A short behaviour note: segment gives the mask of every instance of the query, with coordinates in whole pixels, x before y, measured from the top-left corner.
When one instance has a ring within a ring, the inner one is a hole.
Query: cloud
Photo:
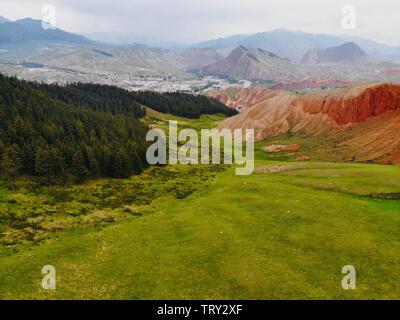
[[[367,37],[386,43],[400,45],[400,35],[395,31],[399,29],[398,13],[400,9],[400,2],[391,0],[306,0],[300,1],[294,0],[174,0],[38,0],[2,0],[0,14],[14,19],[27,16],[40,18],[41,6],[51,4],[56,7],[58,26],[70,31],[81,33],[106,32],[141,34],[146,34],[167,40],[193,42],[234,34],[253,33],[284,27],[284,28],[316,33],[341,34],[345,33]],[[356,8],[357,20],[357,29],[349,31],[342,29],[341,22],[343,17],[342,10],[343,5],[352,5]]]

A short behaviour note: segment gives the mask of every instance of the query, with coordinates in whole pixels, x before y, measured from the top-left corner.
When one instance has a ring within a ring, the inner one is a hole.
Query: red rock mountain
[[[335,136],[338,143],[346,147],[351,154],[362,160],[388,163],[386,162],[400,163],[400,85],[389,83],[378,83],[322,92],[300,95],[295,94],[285,91],[276,91],[273,95],[270,89],[266,89],[265,93],[261,93],[259,89],[254,89],[253,93],[254,99],[249,91],[246,92],[246,100],[256,102],[238,115],[228,119],[221,123],[220,128],[236,129],[254,128],[256,140],[262,140],[267,137],[280,135],[289,132],[308,135]],[[264,94],[265,98],[257,99]]]

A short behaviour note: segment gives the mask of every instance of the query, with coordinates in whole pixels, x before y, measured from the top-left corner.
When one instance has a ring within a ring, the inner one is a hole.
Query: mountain
[[[223,48],[233,48],[239,45],[254,48],[260,48],[267,51],[273,52],[279,56],[287,58],[293,61],[298,62],[308,50],[318,48],[324,48],[342,44],[344,41],[338,37],[325,35],[318,35],[310,34],[299,31],[291,31],[284,29],[279,29],[277,30],[247,35],[233,36],[226,38],[219,39],[198,44],[201,47],[205,46],[217,48],[221,50]]]
[[[295,80],[306,76],[306,73],[302,72],[301,67],[277,56],[270,52],[260,49],[247,48],[243,46],[239,46],[231,52],[231,54],[226,58],[218,62],[205,67],[203,69],[202,73],[205,75],[212,75],[225,76],[233,78],[251,80],[281,80],[285,81],[290,80]]]
[[[349,42],[342,45],[334,47],[330,47],[326,49],[319,49],[309,50],[304,56],[301,61],[302,64],[314,65],[317,64],[338,63],[345,64],[363,64],[373,62],[374,59],[370,56],[356,44],[353,42]]]
[[[357,83],[368,82],[389,81],[398,81],[400,78],[399,65],[392,63],[381,62],[369,56],[354,44],[350,43],[342,46],[332,48],[326,51],[317,51],[317,53],[324,52],[328,52],[327,55],[320,55],[321,61],[317,60],[312,64],[312,54],[306,55],[311,59],[302,64],[293,63],[287,59],[281,58],[275,54],[261,49],[248,48],[241,46],[234,49],[229,56],[213,64],[207,66],[202,69],[202,75],[221,76],[239,80],[266,81],[282,83],[285,85],[288,83],[297,83],[299,88],[308,88],[306,84],[311,83],[313,88],[317,85],[313,82],[321,82],[320,88],[325,87],[324,82],[330,86],[334,86],[337,81],[339,87],[344,85],[341,81]]]
[[[313,34],[300,31],[294,31],[282,29],[277,30],[253,34],[232,36],[213,40],[194,45],[197,47],[212,47],[217,49],[219,53],[230,51],[234,48],[240,45],[255,48],[260,48],[274,53],[281,57],[285,57],[295,62],[300,62],[307,51],[315,49],[324,49],[341,45],[347,42],[354,42],[370,55],[385,61],[400,62],[400,48],[379,43],[375,41],[358,37],[344,36],[346,35],[335,36],[320,34]]]
[[[63,83],[80,81],[110,84],[118,84],[126,88],[141,88],[142,78],[149,77],[164,78],[185,80],[196,78],[190,71],[197,70],[204,75],[219,75],[240,80],[272,81],[285,83],[327,80],[368,81],[396,80],[400,79],[399,65],[387,63],[363,64],[343,64],[339,67],[326,65],[302,65],[289,61],[286,57],[292,58],[290,54],[302,52],[305,48],[312,49],[334,43],[343,44],[338,38],[321,35],[312,35],[301,32],[294,32],[282,29],[267,33],[235,36],[208,42],[209,47],[196,46],[183,52],[137,44],[133,45],[118,45],[96,42],[87,38],[58,29],[46,30],[42,28],[41,21],[29,18],[0,24],[0,71],[26,79]],[[272,47],[277,51],[236,45],[232,50],[228,47],[237,42],[241,42],[256,45]],[[223,58],[219,53],[228,49],[232,51]]]
[[[60,29],[47,29],[42,28],[42,21],[28,18],[10,22],[5,22],[0,25],[0,45],[16,45],[21,44],[26,45],[29,43],[36,42],[46,44],[71,44],[84,45],[93,44],[94,42],[85,37],[64,31]]]
[[[222,122],[219,129],[255,129],[255,140],[262,140],[269,137],[287,133],[309,136],[321,136],[326,142],[331,141],[338,154],[343,154],[343,159],[347,160],[355,158],[361,161],[371,161],[381,163],[400,163],[400,85],[391,83],[372,84],[362,85],[342,89],[299,95],[284,91],[276,91],[274,95],[267,94],[265,99],[258,99],[243,112]],[[254,90],[254,96],[259,96],[261,92]],[[246,92],[247,96],[252,93]]]
[[[157,36],[151,35],[130,33],[128,32],[123,33],[119,32],[97,32],[95,33],[91,33],[86,35],[88,38],[98,42],[108,43],[118,45],[132,45],[139,44],[151,47],[161,47],[166,49],[173,50],[179,52],[183,50],[188,47],[188,46],[179,42],[166,40]]]
[[[383,61],[389,61],[397,63],[400,63],[400,46],[392,46],[380,43],[369,39],[365,39],[360,37],[343,35],[339,36],[345,40],[345,41],[354,42],[358,45],[365,51],[369,54]]]
[[[253,35],[254,34],[244,34],[242,35],[234,35],[226,37],[210,40],[196,44],[193,45],[193,47],[204,48],[214,48],[218,49],[231,48],[237,47],[240,43]]]
[[[218,62],[224,58],[213,48],[190,48],[181,53],[181,55],[187,65],[187,69],[200,69],[206,66]]]
[[[187,75],[184,70],[186,66],[184,59],[178,54],[170,50],[159,48],[152,48],[142,45],[118,46],[106,45],[81,46],[59,46],[52,48],[42,48],[38,49],[29,57],[30,61],[41,64],[49,68],[63,70],[76,73],[95,74],[104,74],[117,73],[121,75],[133,74],[136,76],[165,76],[170,75],[182,77],[186,77]]]

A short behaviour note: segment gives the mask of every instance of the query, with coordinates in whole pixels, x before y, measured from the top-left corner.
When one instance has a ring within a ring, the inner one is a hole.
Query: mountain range
[[[208,47],[215,48],[221,53],[227,54],[234,48],[240,45],[255,48],[260,48],[274,53],[281,57],[285,57],[295,62],[300,62],[307,51],[315,49],[324,49],[341,45],[347,42],[354,42],[369,54],[381,60],[395,62],[400,62],[400,47],[391,46],[377,42],[372,40],[359,37],[345,36],[336,36],[320,34],[312,34],[299,31],[293,31],[285,29],[280,29],[272,31],[252,34],[232,36],[208,41],[193,45],[196,47]]]
[[[242,45],[236,48],[225,58],[202,69],[202,74],[207,75],[222,76],[237,79],[243,79],[255,81],[300,82],[311,79],[316,80],[339,80],[356,81],[360,82],[365,81],[372,81],[390,79],[396,79],[399,75],[394,71],[400,69],[398,64],[382,62],[370,56],[354,43],[347,43],[336,47],[331,47],[327,49],[319,49],[308,51],[303,58],[301,64],[291,62],[290,60],[282,58],[271,52],[260,49],[247,48]],[[393,74],[385,71],[391,70]]]
[[[8,73],[31,77],[32,74],[48,75],[43,80],[50,82],[73,82],[80,81],[84,78],[90,82],[97,82],[108,77],[113,81],[116,76],[123,79],[118,81],[129,81],[131,76],[175,77],[181,79],[193,79],[199,74],[221,76],[241,80],[269,81],[286,83],[313,80],[379,81],[386,80],[400,80],[400,66],[394,63],[382,62],[382,56],[399,57],[395,53],[398,48],[381,45],[365,39],[360,39],[349,42],[335,36],[309,34],[298,31],[294,32],[283,29],[250,35],[239,35],[211,41],[189,47],[183,51],[176,51],[158,47],[151,47],[141,44],[117,45],[95,41],[83,36],[57,29],[43,30],[41,21],[28,18],[12,22],[2,17],[0,25],[0,70]],[[359,46],[357,42],[361,43],[374,52],[377,56],[372,56],[369,52]]]

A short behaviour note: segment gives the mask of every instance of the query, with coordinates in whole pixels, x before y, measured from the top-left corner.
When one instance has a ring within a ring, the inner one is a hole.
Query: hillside
[[[130,93],[132,98],[133,99],[143,105],[145,105],[157,111],[164,113],[169,113],[174,115],[188,118],[197,119],[202,115],[207,114],[223,114],[229,116],[237,114],[237,112],[226,106],[218,100],[201,95],[196,95],[177,92],[163,93],[159,93],[151,91],[144,91],[142,92],[134,92]]]
[[[181,55],[187,65],[187,70],[196,69],[200,69],[205,66],[215,63],[224,58],[213,48],[190,48],[181,53]]]
[[[256,139],[261,140],[269,137],[287,133],[305,135],[330,137],[336,141],[335,145],[344,150],[344,158],[349,159],[354,157],[362,161],[370,161],[386,163],[400,163],[400,132],[399,128],[400,112],[400,85],[388,83],[364,85],[336,90],[302,95],[298,95],[283,91],[278,91],[272,96],[257,102],[241,114],[226,120],[219,127],[232,129],[241,128],[254,128]]]
[[[47,29],[42,28],[42,21],[29,18],[25,18],[14,22],[10,21],[7,21],[0,24],[0,45],[12,45],[21,44],[28,45],[29,42],[37,42],[45,44],[76,44],[83,45],[94,44],[91,40],[82,36],[70,33],[57,28],[53,29]]]
[[[70,104],[84,108],[89,108],[95,111],[105,112],[109,112],[115,115],[126,115],[138,119],[145,116],[145,111],[141,104],[133,99],[131,93],[123,89],[117,87],[104,85],[76,83],[63,86],[55,84],[48,84],[38,83],[29,83],[33,88],[41,91],[53,98],[64,102]]]
[[[356,44],[353,42],[349,42],[342,45],[334,47],[330,47],[326,49],[319,49],[309,50],[304,56],[301,61],[302,64],[314,65],[315,64],[327,64],[331,63],[352,64],[364,64],[374,62],[374,58],[370,56]]]
[[[32,88],[31,84],[0,75],[0,169],[2,177],[11,180],[22,174],[26,174],[40,177],[47,183],[64,182],[73,177],[80,181],[90,178],[101,177],[126,177],[134,173],[139,173],[147,164],[145,157],[147,146],[145,139],[147,128],[139,121],[131,116],[113,115],[111,108],[103,112],[93,111],[89,107],[79,106],[54,99],[38,90]]]
[[[88,73],[93,75],[98,74],[102,74],[105,76],[116,73],[120,75],[129,74],[137,76],[162,76],[171,75],[185,77],[186,75],[184,71],[186,64],[183,58],[178,54],[172,51],[160,48],[151,48],[143,45],[113,46],[99,44],[91,46],[67,46],[47,48],[39,48],[33,54],[29,55],[30,61],[42,64],[46,67],[84,74]]]
[[[296,80],[307,75],[303,72],[300,66],[291,63],[287,60],[283,59],[272,53],[261,49],[255,49],[239,46],[231,52],[231,54],[226,58],[214,64],[204,67],[202,71],[203,75],[214,75],[225,76],[239,79],[254,80],[271,80],[271,79],[279,81]]]
[[[279,93],[277,91],[262,87],[258,88],[255,87],[253,88],[232,87],[225,90],[215,89],[209,90],[204,94],[207,96],[215,99],[221,102],[230,108],[237,110],[238,112],[242,112],[248,109],[252,106],[266,99],[271,98]]]
[[[145,116],[145,109],[149,107],[157,111],[183,117],[197,119],[202,115],[209,114],[224,114],[230,116],[237,113],[215,99],[209,98],[203,96],[177,92],[173,93],[161,93],[148,91],[132,92],[113,86],[93,84],[81,83],[70,84],[62,86],[55,84],[51,84],[29,83],[35,88],[58,100],[102,112],[110,112],[115,115],[121,114],[138,118]]]

